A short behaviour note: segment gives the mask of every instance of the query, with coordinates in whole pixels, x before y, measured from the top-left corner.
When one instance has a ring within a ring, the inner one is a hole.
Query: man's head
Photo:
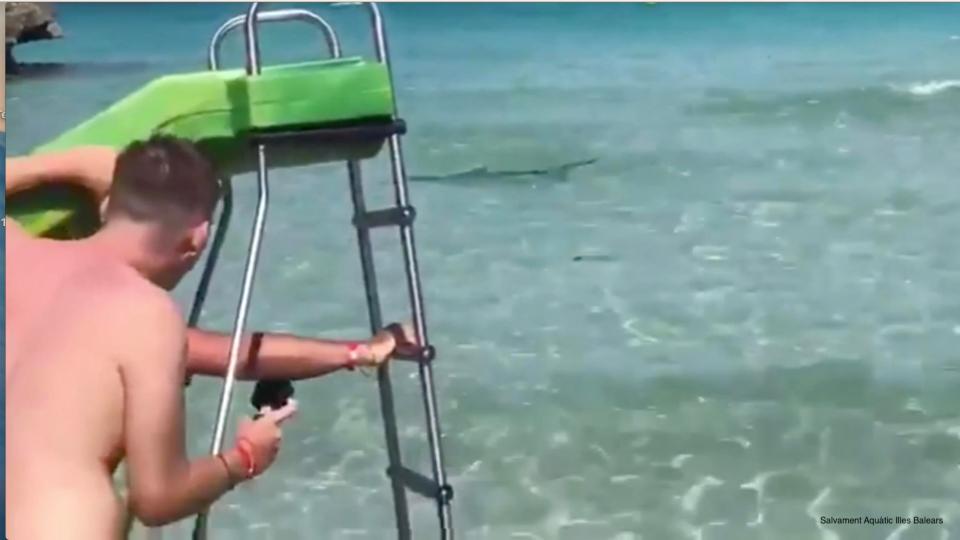
[[[171,287],[190,270],[206,245],[211,217],[220,196],[218,180],[213,167],[191,142],[169,136],[155,136],[146,141],[133,143],[120,153],[116,162],[112,183],[104,208],[105,229],[113,228],[141,232],[149,260],[144,262],[152,278],[159,283]]]

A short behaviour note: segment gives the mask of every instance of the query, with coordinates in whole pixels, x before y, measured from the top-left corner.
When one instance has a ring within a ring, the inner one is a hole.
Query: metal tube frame
[[[284,9],[257,13],[257,23],[270,22],[284,22],[294,20],[300,20],[313,25],[322,30],[331,57],[340,58],[342,54],[339,39],[333,27],[322,17],[310,11],[301,9]],[[233,30],[245,24],[247,15],[239,15],[227,21],[215,32],[208,50],[208,64],[212,70],[218,69],[223,40]]]
[[[453,540],[451,508],[452,493],[447,483],[443,457],[440,424],[431,361],[421,359],[418,364],[431,458],[431,465],[434,481],[438,489],[436,500],[441,539]],[[425,320],[424,305],[419,274],[412,223],[400,224],[400,238],[403,248],[408,292],[411,303],[411,313],[417,340],[424,348],[429,345]],[[391,469],[395,471],[402,467],[388,364],[383,364],[378,371],[378,380],[388,453]],[[379,330],[382,324],[368,230],[358,227],[358,237],[372,331]],[[399,134],[392,135],[388,141],[396,205],[401,208],[409,206],[407,179]],[[365,3],[369,10],[377,60],[386,67],[391,86],[394,86],[384,23],[379,9],[375,3]],[[399,539],[410,540],[411,532],[404,486],[396,474],[390,474],[394,498]],[[365,211],[358,164],[350,163],[348,167],[356,214],[361,216]],[[393,99],[393,116],[398,116],[395,93]]]
[[[222,206],[214,235],[213,241],[201,275],[188,318],[188,327],[196,327],[202,315],[202,310],[225,237],[228,230],[233,208],[232,183],[230,178],[221,179],[222,194]]]
[[[215,454],[221,451],[226,420],[229,411],[239,354],[239,348],[246,323],[262,238],[269,198],[268,174],[266,164],[265,146],[261,144],[257,146],[258,162],[258,201],[255,219],[231,343],[227,377],[221,392],[220,403],[210,452]],[[259,13],[259,3],[252,3],[247,14],[235,17],[222,25],[214,34],[208,52],[208,67],[212,70],[219,69],[222,43],[227,33],[244,24],[248,75],[258,75],[261,70],[259,45],[256,23],[295,20],[307,21],[322,29],[331,55],[336,58],[341,56],[339,40],[332,26],[322,18],[306,10],[293,9]],[[191,326],[195,326],[199,320],[209,285],[232,214],[232,192],[229,179],[225,179],[224,204],[212,247],[194,301],[190,316]],[[207,513],[198,515],[193,534],[195,540],[205,539],[207,535]]]
[[[221,179],[223,191],[223,203],[214,238],[194,298],[188,320],[188,326],[195,327],[199,322],[212,278],[232,214],[232,183],[230,178]],[[291,20],[304,20],[314,24],[323,30],[331,57],[339,58],[341,54],[339,39],[331,25],[323,18],[309,11],[297,9],[291,9],[258,13],[257,20],[261,22],[275,22]],[[223,39],[233,30],[244,23],[246,15],[239,15],[225,22],[215,33],[208,49],[208,67],[211,71],[220,69],[220,56]]]
[[[265,146],[257,145],[258,162],[258,203],[231,343],[227,377],[223,385],[211,449],[213,455],[221,451],[226,422],[231,402],[240,345],[247,318],[268,206],[269,192]],[[228,33],[242,24],[245,29],[246,68],[249,75],[259,75],[261,68],[257,23],[293,20],[304,20],[322,29],[332,58],[341,57],[339,40],[333,28],[322,18],[308,11],[295,9],[259,13],[260,2],[253,2],[246,14],[229,19],[215,33],[208,52],[209,69],[218,70],[222,41]],[[435,497],[442,540],[453,540],[450,502],[452,495],[447,483],[441,443],[441,436],[432,369],[429,360],[420,360],[418,366],[427,424],[433,476],[438,491]],[[429,346],[412,223],[400,224],[400,239],[403,247],[407,282],[416,339],[425,347]],[[369,232],[365,227],[357,227],[357,233],[371,332],[379,330],[383,324]],[[388,455],[391,469],[402,468],[389,366],[385,364],[378,369],[378,382]],[[198,322],[209,284],[231,216],[232,202],[229,179],[225,183],[224,203],[214,240],[190,315],[191,326]],[[399,135],[392,135],[388,142],[396,205],[401,208],[409,206],[407,179]],[[397,475],[390,475],[399,539],[409,540],[411,536],[406,488]],[[368,2],[377,60],[385,65],[392,86],[392,74],[383,20],[377,5]],[[348,161],[348,173],[355,215],[363,215],[366,211],[363,193],[361,169],[359,161]],[[205,540],[207,536],[207,512],[198,515],[193,533],[194,540]],[[395,96],[392,111],[397,115]]]
[[[402,461],[391,380],[389,374],[389,364],[382,364],[377,371],[377,379],[380,398],[381,414],[383,420],[389,464],[391,468],[402,466]],[[371,332],[374,333],[383,327],[383,322],[379,298],[372,247],[369,230],[363,227],[356,227],[357,237]],[[398,477],[390,477],[399,540],[410,540],[412,531],[409,519],[409,511],[405,487]],[[355,215],[363,215],[366,211],[360,166],[359,162],[351,161],[348,165],[348,174]]]
[[[235,382],[241,342],[247,320],[265,223],[269,199],[268,171],[264,144],[257,145],[258,171],[258,199],[254,223],[248,252],[230,347],[227,373],[221,392],[214,433],[211,444],[211,454],[217,455],[221,450]],[[253,2],[249,8],[245,22],[245,37],[247,57],[247,76],[259,75],[261,70],[257,29],[257,13],[260,7],[259,2]],[[203,512],[197,516],[193,532],[193,540],[206,540],[207,534],[208,512]],[[211,56],[214,66],[218,58]]]
[[[195,327],[199,322],[214,270],[218,261],[223,241],[228,230],[232,211],[232,185],[230,177],[221,179],[223,190],[223,204],[213,242],[196,291],[188,319],[188,327]],[[322,30],[331,57],[338,58],[342,55],[339,39],[333,27],[323,18],[309,11],[300,9],[289,9],[257,13],[257,22],[277,22],[293,20],[301,20],[312,24]],[[239,15],[222,24],[214,34],[208,49],[208,70],[219,70],[223,39],[232,31],[245,23],[247,15]]]
[[[247,317],[269,200],[269,190],[265,148],[262,144],[257,147],[258,159],[258,203],[240,298],[231,343],[227,377],[221,392],[220,403],[210,453],[217,454],[221,448],[232,395],[240,344]],[[244,25],[248,75],[258,75],[261,69],[256,23],[298,20],[309,22],[322,30],[331,56],[338,59],[341,55],[339,39],[331,25],[323,18],[309,11],[297,9],[281,10],[259,13],[259,3],[253,3],[247,14],[231,18],[215,32],[208,50],[208,67],[212,70],[219,70],[222,42],[226,35],[237,27]],[[199,321],[211,279],[229,224],[232,213],[232,192],[230,179],[224,179],[224,203],[213,244],[197,289],[189,318],[190,326],[195,326]],[[201,513],[197,518],[193,534],[194,540],[201,540],[207,538],[207,513]]]

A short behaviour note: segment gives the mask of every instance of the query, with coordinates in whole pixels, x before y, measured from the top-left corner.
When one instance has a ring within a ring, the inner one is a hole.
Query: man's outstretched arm
[[[89,190],[100,200],[109,190],[117,154],[116,150],[106,147],[80,147],[71,150],[10,158],[6,159],[6,174],[5,191],[8,196],[43,184],[62,183],[78,185]]]
[[[279,379],[297,380],[322,376],[338,370],[355,366],[375,366],[386,360],[397,346],[392,332],[382,331],[368,341],[355,342],[332,340],[309,339],[286,334],[266,333],[255,333],[242,339],[236,375],[240,380]],[[186,365],[187,375],[225,376],[228,368],[231,335],[198,329],[188,329],[187,334],[188,348]]]

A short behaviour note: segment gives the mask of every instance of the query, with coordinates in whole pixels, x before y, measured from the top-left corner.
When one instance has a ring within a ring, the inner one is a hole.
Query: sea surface
[[[960,531],[960,5],[638,4],[613,5],[385,5],[400,110],[410,127],[404,146],[411,175],[438,176],[483,167],[493,171],[551,168],[570,161],[598,160],[565,174],[502,177],[482,174],[411,184],[430,335],[439,352],[435,371],[458,539],[959,540]],[[296,386],[302,413],[287,427],[280,461],[263,478],[232,493],[213,508],[211,539],[387,539],[395,534],[375,380],[347,372]],[[242,5],[63,4],[57,7],[66,38],[16,48],[30,75],[8,81],[9,153],[24,153],[164,73],[204,69],[207,41],[220,22],[244,9]],[[328,165],[274,172],[269,222],[251,318],[254,328],[330,337],[364,336],[366,315],[344,166]],[[255,196],[253,177],[240,177],[235,221],[202,323],[229,332],[237,299]],[[403,363],[394,372],[404,456],[412,465],[429,471],[415,370]],[[264,57],[272,63],[326,54],[311,29],[291,25],[263,29]],[[387,232],[375,236],[387,318],[407,318],[397,237]],[[188,391],[190,448],[198,456],[208,447],[219,387],[216,381],[196,381]],[[348,53],[369,54],[368,20],[361,9],[314,6],[336,25]],[[827,525],[819,517],[860,517],[941,517],[943,525]],[[390,201],[386,159],[364,164],[373,206]],[[412,498],[415,539],[436,538],[433,503]],[[235,34],[228,44],[227,64],[240,65],[241,40]],[[192,276],[175,292],[186,309],[197,277]],[[242,384],[233,413],[246,414],[250,384]],[[165,530],[165,538],[183,538],[189,523]]]

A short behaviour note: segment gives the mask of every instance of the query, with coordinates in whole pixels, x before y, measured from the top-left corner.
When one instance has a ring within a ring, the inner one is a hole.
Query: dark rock
[[[13,47],[20,44],[36,41],[55,39],[63,37],[63,31],[55,19],[55,11],[50,4],[23,2],[9,2],[5,4],[6,60],[8,73],[16,73],[18,66],[12,54]]]

